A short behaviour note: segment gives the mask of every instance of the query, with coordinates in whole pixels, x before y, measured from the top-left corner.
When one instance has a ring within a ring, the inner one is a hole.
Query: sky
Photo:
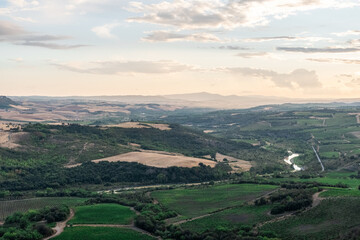
[[[39,95],[46,96],[142,95],[159,95],[202,92],[207,92],[225,95],[258,95],[303,98],[356,98],[360,96],[360,0],[152,0],[140,1],[112,0],[0,0],[0,95],[17,96]]]

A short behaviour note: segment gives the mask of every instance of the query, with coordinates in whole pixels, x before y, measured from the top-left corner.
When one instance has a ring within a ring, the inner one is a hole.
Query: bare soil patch
[[[354,131],[356,132],[351,132],[351,134],[358,138],[360,138],[360,131]]]
[[[17,143],[28,133],[22,132],[6,132],[0,131],[0,147],[12,149],[14,149],[19,147],[22,146]]]
[[[360,124],[360,113],[349,113],[349,115],[355,115],[357,123]]]
[[[216,153],[216,160],[220,162],[224,162],[224,159],[226,159],[228,163],[233,169],[234,172],[247,171],[249,171],[252,166],[253,166],[252,162],[238,159],[230,156],[225,155],[218,153]]]

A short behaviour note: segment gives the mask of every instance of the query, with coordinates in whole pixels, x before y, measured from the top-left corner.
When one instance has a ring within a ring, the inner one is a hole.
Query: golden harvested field
[[[199,163],[213,167],[216,165],[216,162],[214,161],[198,158],[193,157],[189,157],[174,153],[170,153],[158,151],[143,151],[141,152],[131,152],[110,157],[100,159],[91,161],[96,163],[104,161],[113,162],[136,162],[145,165],[160,168],[166,168],[175,166],[180,167],[189,167],[187,168],[195,167],[199,165]],[[81,165],[77,164],[75,165],[70,165],[65,167],[73,167]]]

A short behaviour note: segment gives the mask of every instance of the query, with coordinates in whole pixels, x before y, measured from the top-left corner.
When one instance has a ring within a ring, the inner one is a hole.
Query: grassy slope
[[[0,220],[4,219],[8,216],[16,212],[25,212],[29,210],[30,209],[39,209],[44,207],[47,206],[53,207],[54,206],[59,206],[63,204],[70,206],[70,207],[84,202],[88,199],[82,198],[60,197],[54,197],[50,198],[37,198],[20,200],[0,201]]]
[[[338,235],[338,234],[346,232],[350,228],[360,224],[360,202],[358,198],[338,198],[336,199],[331,199],[323,200],[320,205],[309,211],[303,213],[297,216],[292,217],[282,221],[264,225],[261,229],[262,231],[267,230],[273,231],[280,236],[283,240],[290,239],[335,239]]]
[[[320,194],[320,197],[343,197],[347,196],[352,197],[360,197],[360,190],[356,189],[351,189],[333,188],[326,188],[327,191]]]
[[[97,240],[101,239],[112,240],[151,240],[156,238],[154,238],[129,229],[116,228],[102,227],[71,227],[69,228],[65,228],[65,231],[59,236],[54,238],[54,240]]]
[[[242,184],[227,184],[225,185],[221,185],[210,187],[203,187],[187,189],[179,189],[160,191],[156,191],[152,193],[152,196],[167,207],[177,212],[181,215],[187,217],[193,217],[202,215],[224,208],[239,205],[272,190],[276,188],[276,186],[268,185]]]
[[[75,208],[75,215],[73,219],[68,222],[71,224],[117,224],[126,225],[131,223],[135,216],[135,213],[128,207],[116,204],[96,204],[98,205],[80,206]]]
[[[282,106],[275,106],[275,111],[230,110],[206,113],[199,115],[191,115],[182,118],[170,117],[168,121],[174,121],[186,124],[191,124],[201,129],[214,131],[213,135],[219,136],[236,141],[260,141],[261,145],[270,153],[274,155],[269,158],[266,157],[267,153],[258,152],[255,156],[246,156],[250,154],[246,151],[239,152],[239,158],[246,159],[248,158],[259,162],[261,166],[270,162],[280,161],[288,149],[301,154],[301,160],[309,169],[318,169],[317,162],[311,148],[311,144],[315,144],[320,146],[320,155],[323,159],[326,169],[335,169],[338,167],[354,161],[352,156],[356,158],[356,154],[359,154],[360,144],[360,139],[353,136],[352,132],[360,131],[360,125],[356,123],[356,119],[354,115],[350,115],[347,113],[355,112],[359,112],[359,108],[326,109],[318,109],[314,108],[306,109],[307,106],[299,107],[293,106],[287,109]],[[276,108],[282,109],[277,113]],[[271,143],[271,145],[266,145],[266,142]]]
[[[261,206],[247,205],[249,206],[244,206],[226,210],[201,219],[196,220],[185,223],[181,225],[183,229],[201,233],[207,229],[217,229],[215,228],[231,229],[235,227],[247,226],[251,226],[259,222],[263,222],[271,219],[272,217],[267,214],[270,210],[272,206],[268,205]]]

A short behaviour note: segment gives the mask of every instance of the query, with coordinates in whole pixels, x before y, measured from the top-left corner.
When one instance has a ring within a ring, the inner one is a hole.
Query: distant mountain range
[[[117,102],[131,104],[153,104],[172,105],[195,108],[233,109],[247,108],[265,105],[269,105],[289,103],[301,104],[308,103],[345,103],[360,103],[360,99],[320,99],[290,98],[271,96],[260,96],[254,95],[242,96],[232,95],[226,96],[204,92],[199,93],[164,95],[154,96],[132,95],[106,96],[80,96],[58,97],[35,96],[21,97],[12,97],[13,99],[22,101],[27,100],[37,101],[60,100],[94,101],[104,101]]]

